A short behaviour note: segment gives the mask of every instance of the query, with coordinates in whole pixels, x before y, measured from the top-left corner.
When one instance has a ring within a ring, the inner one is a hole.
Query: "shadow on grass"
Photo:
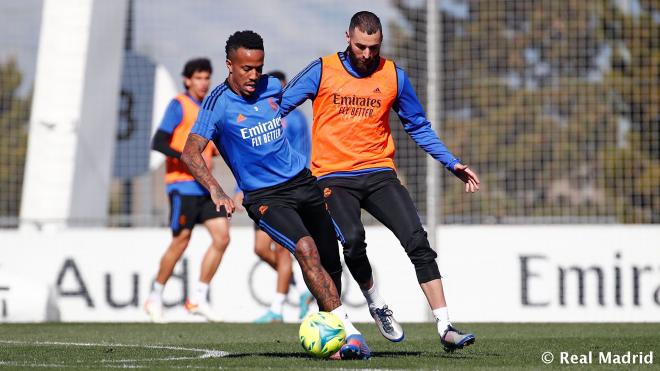
[[[255,357],[289,358],[311,358],[310,356],[304,353],[296,352],[297,353],[275,352],[251,352],[249,353],[232,353],[223,357],[224,358],[232,358]],[[395,358],[402,357],[419,356],[423,354],[423,352],[413,351],[393,351],[389,352],[373,352],[371,357],[386,358]]]

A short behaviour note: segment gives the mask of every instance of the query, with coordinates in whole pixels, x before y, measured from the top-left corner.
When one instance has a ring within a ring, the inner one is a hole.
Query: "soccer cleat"
[[[445,352],[452,352],[457,349],[461,349],[474,343],[476,339],[475,335],[470,333],[466,334],[459,331],[451,325],[448,325],[446,329],[440,338],[442,344],[444,348]]]
[[[190,299],[187,299],[184,305],[185,309],[191,314],[198,315],[204,317],[207,321],[212,322],[222,322],[222,318],[214,313],[208,305],[204,303],[199,303],[199,304],[191,302]]]
[[[155,323],[164,323],[163,310],[162,302],[158,302],[147,300],[144,305],[144,310],[148,315],[151,321]]]
[[[300,294],[299,303],[299,319],[302,319],[306,316],[309,311],[310,304],[313,302],[314,298],[310,292],[308,291],[303,292],[305,293]]]
[[[364,338],[361,334],[354,334],[347,337],[345,344],[341,347],[339,352],[342,360],[368,359],[371,357],[371,353],[368,347]]]
[[[281,323],[283,322],[283,318],[282,314],[278,314],[270,310],[269,309],[266,313],[255,320],[254,323],[260,324],[271,323]]]
[[[394,319],[392,310],[385,304],[382,308],[372,307],[370,305],[369,310],[381,334],[388,340],[392,342],[399,342],[403,340],[405,335],[401,325]]]

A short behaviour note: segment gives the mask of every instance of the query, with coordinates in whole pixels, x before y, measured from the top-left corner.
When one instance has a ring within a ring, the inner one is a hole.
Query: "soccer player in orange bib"
[[[312,157],[311,169],[323,191],[327,206],[335,225],[337,235],[343,246],[345,262],[366,298],[370,312],[383,336],[394,343],[403,340],[405,334],[384,299],[378,292],[366,252],[365,233],[360,217],[360,209],[365,209],[391,230],[396,235],[415,268],[418,281],[434,314],[441,343],[447,352],[475,343],[475,335],[459,332],[450,322],[440,274],[436,260],[437,255],[430,246],[413,202],[404,186],[398,180],[393,159],[395,148],[389,124],[389,113],[392,108],[401,120],[405,130],[418,145],[464,182],[466,192],[476,192],[479,188],[478,176],[449,151],[434,132],[404,71],[389,60],[379,56],[383,35],[379,18],[371,12],[363,11],[352,16],[346,36],[348,46],[345,51],[323,57],[314,61],[295,77],[284,89],[281,107],[284,115],[308,99],[313,100]]]

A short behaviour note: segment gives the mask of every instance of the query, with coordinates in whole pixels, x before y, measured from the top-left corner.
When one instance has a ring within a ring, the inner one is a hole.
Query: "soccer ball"
[[[329,312],[318,312],[309,315],[302,321],[299,331],[300,342],[303,348],[311,355],[318,358],[326,358],[337,352],[343,344],[345,339],[346,335],[343,323],[339,317]]]

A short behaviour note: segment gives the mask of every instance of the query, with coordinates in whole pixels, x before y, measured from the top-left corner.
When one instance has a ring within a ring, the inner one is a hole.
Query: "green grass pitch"
[[[133,368],[153,370],[162,369],[382,369],[563,369],[572,367],[558,363],[560,351],[575,354],[606,352],[622,354],[654,353],[654,365],[601,365],[594,356],[594,363],[585,367],[598,370],[609,369],[660,369],[660,324],[458,324],[459,328],[473,331],[477,337],[476,344],[463,350],[448,354],[441,349],[433,324],[405,324],[406,338],[402,343],[390,343],[378,334],[374,324],[357,324],[365,335],[373,353],[373,358],[368,361],[334,361],[313,359],[306,355],[297,340],[298,324],[255,325],[251,324],[94,324],[0,324],[0,369],[104,369]],[[541,355],[548,351],[555,355],[554,363],[547,365],[542,362]]]

